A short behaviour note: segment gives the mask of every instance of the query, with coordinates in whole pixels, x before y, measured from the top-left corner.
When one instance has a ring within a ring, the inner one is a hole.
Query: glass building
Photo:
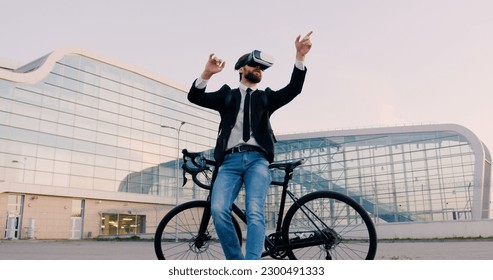
[[[323,189],[345,193],[359,202],[372,214],[376,223],[417,222],[426,222],[488,219],[490,215],[491,157],[488,150],[478,138],[469,130],[459,125],[445,124],[334,131],[281,136],[277,145],[277,160],[304,158],[308,161],[298,171],[296,186],[300,189],[300,193]]]
[[[78,238],[103,234],[138,234],[153,231],[148,227],[155,227],[155,220],[164,214],[168,205],[174,205],[181,194],[177,193],[178,175],[174,162],[177,157],[178,146],[200,151],[210,149],[214,143],[219,118],[216,114],[198,107],[187,101],[185,91],[160,78],[82,50],[63,48],[24,66],[13,69],[0,69],[0,230],[6,238],[27,238],[29,234],[34,234],[36,238]],[[152,209],[153,213],[141,215],[143,209]]]
[[[21,67],[0,66],[0,231],[5,239],[76,239],[110,235],[152,235],[161,217],[176,204],[193,199],[204,199],[207,193],[189,183],[182,188],[179,151],[184,148],[194,151],[201,151],[211,159],[220,117],[214,112],[191,104],[186,98],[187,89],[180,88],[155,75],[80,49],[61,49]],[[332,131],[278,136],[276,161],[304,158],[306,162],[296,171],[292,186],[298,196],[321,188],[346,193],[361,203],[373,217],[376,224],[474,220],[489,219],[491,158],[487,149],[471,131],[459,125],[448,124]],[[271,188],[268,198],[267,216],[271,227],[275,216],[279,190]]]

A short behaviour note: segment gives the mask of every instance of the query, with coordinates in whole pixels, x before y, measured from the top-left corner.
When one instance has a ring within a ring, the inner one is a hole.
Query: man
[[[269,119],[274,111],[293,100],[302,90],[306,72],[304,64],[305,55],[310,51],[312,45],[310,39],[311,31],[305,37],[298,36],[295,41],[296,53],[296,60],[289,84],[280,90],[275,91],[268,88],[261,90],[257,89],[257,85],[262,79],[263,71],[272,66],[273,60],[262,52],[256,50],[239,58],[234,69],[239,71],[240,79],[240,84],[238,88],[232,89],[227,85],[222,86],[217,92],[204,92],[209,78],[225,69],[225,62],[211,54],[200,77],[195,80],[188,94],[189,101],[195,104],[218,111],[221,119],[214,155],[216,162],[220,165],[214,184],[211,196],[211,213],[215,227],[225,255],[227,259],[260,259],[265,235],[264,203],[271,180],[271,175],[268,167],[274,158],[274,146],[275,138]],[[245,202],[247,221],[246,253],[243,255],[231,218],[232,205],[244,183],[245,187]]]

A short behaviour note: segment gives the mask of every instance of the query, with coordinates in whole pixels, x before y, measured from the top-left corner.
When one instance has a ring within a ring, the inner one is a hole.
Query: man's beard
[[[248,72],[244,74],[244,78],[251,82],[251,83],[255,83],[255,84],[260,82],[261,80],[261,75],[258,75],[258,76],[253,73],[253,71],[248,71]]]

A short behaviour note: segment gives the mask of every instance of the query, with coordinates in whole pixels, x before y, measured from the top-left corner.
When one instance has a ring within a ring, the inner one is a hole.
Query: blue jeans
[[[214,183],[211,198],[211,213],[216,230],[224,253],[227,259],[260,259],[263,249],[265,234],[265,229],[264,206],[267,193],[271,180],[271,174],[269,168],[269,161],[260,153],[255,151],[236,153],[226,155],[223,163],[219,168],[217,177]],[[246,252],[244,256],[231,219],[232,205],[239,193],[244,182],[245,186],[245,203],[247,222],[247,229]]]

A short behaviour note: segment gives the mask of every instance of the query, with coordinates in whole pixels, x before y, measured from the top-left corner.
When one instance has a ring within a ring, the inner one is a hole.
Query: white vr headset
[[[243,55],[238,61],[235,65],[235,70],[237,70],[242,67],[246,65],[247,65],[251,67],[255,67],[260,66],[261,70],[263,71],[272,66],[274,62],[274,58],[271,56],[258,50],[255,50],[251,52],[251,53]]]

